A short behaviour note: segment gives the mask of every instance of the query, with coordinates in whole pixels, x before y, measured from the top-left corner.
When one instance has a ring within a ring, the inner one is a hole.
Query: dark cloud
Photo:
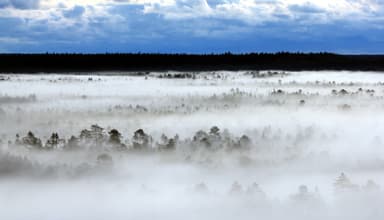
[[[0,8],[6,8],[10,7],[20,9],[25,9],[23,10],[30,9],[36,9],[38,8],[40,4],[40,0],[0,0]]]

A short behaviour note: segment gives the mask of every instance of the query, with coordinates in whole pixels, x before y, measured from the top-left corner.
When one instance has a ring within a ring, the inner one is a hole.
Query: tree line
[[[227,70],[266,70],[273,69],[293,71],[312,70],[339,70],[384,71],[384,55],[345,55],[329,53],[290,53],[286,52],[272,53],[259,53],[233,54],[228,52],[221,54],[166,54],[144,53],[121,53],[89,54],[70,53],[20,54],[0,54],[0,72],[6,73],[71,72],[113,71],[142,71],[143,76],[149,71],[165,71],[169,70],[184,71],[204,71]]]

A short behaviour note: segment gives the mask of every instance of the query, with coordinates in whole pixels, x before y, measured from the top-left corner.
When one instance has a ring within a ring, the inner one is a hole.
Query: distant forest
[[[65,54],[0,54],[0,72],[5,73],[29,73],[72,72],[113,71],[166,71],[170,70],[181,71],[203,71],[226,70],[290,70],[294,71],[309,70],[339,70],[384,71],[384,55],[344,55],[328,53],[294,53],[281,52],[277,53],[265,53],[231,54],[232,53],[199,55],[187,54],[147,54],[143,53],[129,54]]]

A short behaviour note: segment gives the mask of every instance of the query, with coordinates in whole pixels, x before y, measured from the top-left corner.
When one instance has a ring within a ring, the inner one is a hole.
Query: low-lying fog
[[[89,75],[0,75],[0,219],[9,220],[94,219],[240,219],[384,219],[384,192],[384,74],[369,72],[294,72],[267,71],[263,72],[133,73],[108,73]]]

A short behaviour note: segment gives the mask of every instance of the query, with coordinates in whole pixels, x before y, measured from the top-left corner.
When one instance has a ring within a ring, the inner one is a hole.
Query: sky
[[[331,52],[357,54],[361,53],[372,54],[384,53],[384,0],[84,0],[80,1],[70,0],[61,1],[45,0],[0,0],[0,53],[60,53],[64,52],[85,53],[123,52],[179,53],[215,53],[230,52],[234,53],[287,51],[314,52],[326,51]]]

